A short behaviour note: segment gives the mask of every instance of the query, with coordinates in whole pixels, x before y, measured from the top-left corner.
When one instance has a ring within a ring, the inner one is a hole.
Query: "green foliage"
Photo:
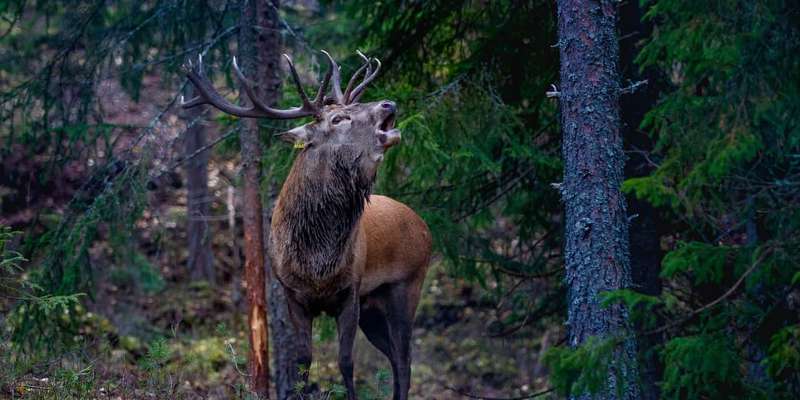
[[[20,270],[20,263],[27,261],[22,254],[17,251],[8,249],[9,244],[15,236],[19,236],[20,232],[14,231],[9,227],[0,225],[0,272],[5,273],[13,273]]]
[[[674,250],[665,255],[662,264],[661,276],[665,278],[675,277],[678,273],[692,273],[696,284],[711,283],[720,283],[725,275],[725,267],[730,255],[735,253],[731,248],[724,246],[716,246],[698,242],[691,242],[689,243],[682,243]]]
[[[645,19],[656,27],[637,56],[641,68],[656,68],[668,79],[659,102],[646,116],[641,126],[655,139],[655,152],[650,156],[658,165],[650,175],[627,180],[622,189],[663,209],[672,229],[664,243],[667,251],[662,263],[663,293],[650,301],[624,292],[610,298],[633,304],[656,304],[661,324],[673,322],[658,350],[665,368],[661,388],[664,398],[797,398],[797,374],[788,373],[794,364],[791,348],[796,341],[793,331],[798,321],[796,309],[786,305],[787,294],[793,292],[798,272],[800,214],[794,181],[800,172],[800,91],[799,31],[793,2],[779,0],[699,2],[686,0],[642,1],[647,10]],[[682,317],[701,307],[704,311],[685,321]],[[743,279],[745,283],[732,292],[731,286]]]
[[[55,343],[74,344],[74,336],[73,331],[76,327],[72,316],[79,308],[82,293],[76,293],[60,295],[48,292],[36,282],[26,278],[19,264],[27,260],[19,252],[6,248],[12,238],[19,233],[0,225],[0,265],[4,270],[0,272],[0,287],[3,291],[14,295],[19,301],[14,309],[4,317],[4,326],[11,330],[12,350],[22,358],[18,362],[35,360],[38,354],[28,353],[30,358],[24,361],[25,355],[20,350],[38,350],[37,346],[32,344],[46,345],[49,350],[54,349]],[[38,338],[32,339],[29,335],[35,331]]]
[[[722,334],[715,335],[700,335],[674,338],[667,342],[663,350],[665,368],[662,385],[662,396],[667,399],[680,399],[705,397],[711,399],[723,399],[730,398],[730,393],[746,393],[740,367],[739,355],[736,353],[734,344],[729,336]]]
[[[313,325],[313,337],[315,342],[327,342],[336,338],[336,322],[334,318],[325,314],[315,318]]]
[[[777,332],[770,340],[767,356],[764,362],[767,368],[768,373],[778,382],[783,382],[789,386],[792,390],[798,391],[800,383],[800,323],[795,325],[786,327]]]
[[[659,296],[646,295],[630,289],[622,289],[618,290],[601,293],[601,305],[606,308],[615,303],[620,303],[625,305],[625,309],[630,311],[631,318],[636,321],[642,326],[651,327],[655,326],[658,321],[658,316],[657,311],[665,306],[665,299]]]
[[[536,227],[548,223],[552,211],[542,204],[557,206],[557,194],[544,184],[556,179],[560,171],[560,162],[551,149],[540,149],[532,143],[537,137],[526,134],[527,129],[511,107],[500,102],[488,88],[494,84],[485,77],[471,83],[464,78],[452,86],[449,91],[422,103],[405,101],[412,108],[400,119],[399,126],[403,133],[403,145],[388,154],[378,182],[378,191],[402,199],[421,211],[433,232],[437,247],[445,254],[454,274],[482,283],[494,264],[513,270],[536,273],[544,269],[544,264],[518,262],[512,253],[531,251],[539,255],[558,242],[547,241],[544,246],[528,249],[532,237],[540,233]],[[490,244],[489,232],[499,218],[506,218],[519,229],[520,246],[509,254],[495,251]],[[398,98],[403,101],[405,87],[389,88],[382,97]]]
[[[375,374],[371,382],[367,385],[361,385],[358,389],[358,395],[360,399],[362,398],[368,400],[381,400],[390,399],[392,392],[392,379],[391,372],[385,369],[380,369]],[[342,393],[339,393],[337,398],[346,399],[346,391]]]
[[[95,387],[95,381],[92,367],[91,365],[82,369],[64,368],[58,369],[54,375],[55,382],[52,386],[54,389],[53,398],[64,399],[83,399],[91,396]]]
[[[147,353],[140,363],[145,371],[155,371],[163,367],[166,363],[171,355],[171,352],[168,346],[167,340],[164,338],[157,338],[149,343]]]
[[[658,28],[639,54],[638,60],[642,67],[658,67],[669,75],[675,88],[645,118],[642,126],[656,136],[658,151],[664,156],[658,168],[650,177],[628,181],[625,188],[658,205],[666,205],[703,218],[714,218],[720,209],[729,209],[729,203],[741,202],[748,187],[742,183],[749,181],[775,181],[798,166],[787,156],[797,151],[798,119],[796,111],[800,105],[797,89],[799,62],[796,57],[798,33],[785,11],[790,2],[778,1],[726,1],[707,6],[698,2],[679,0],[646,1],[649,6],[646,19],[656,22]]]
[[[566,397],[586,393],[595,394],[607,391],[607,382],[609,370],[612,366],[618,339],[612,338],[603,339],[596,337],[590,337],[579,346],[573,348],[565,346],[554,347],[548,350],[543,360],[550,370],[549,380],[552,386],[557,392]]]

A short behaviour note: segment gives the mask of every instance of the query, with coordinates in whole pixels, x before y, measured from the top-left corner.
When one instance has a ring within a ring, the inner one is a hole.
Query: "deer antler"
[[[251,81],[246,78],[240,69],[234,56],[233,61],[233,69],[235,74],[252,105],[248,107],[239,106],[230,102],[217,92],[204,73],[202,54],[198,56],[198,61],[195,65],[190,61],[184,66],[187,76],[199,92],[199,96],[186,101],[181,98],[181,105],[184,109],[206,104],[211,105],[226,113],[240,117],[249,118],[291,119],[309,116],[319,116],[323,107],[328,85],[332,82],[332,93],[336,103],[342,105],[352,104],[358,100],[366,87],[377,75],[382,64],[375,58],[367,58],[362,52],[356,51],[365,62],[353,75],[349,81],[344,93],[342,93],[341,84],[340,68],[327,51],[322,50],[329,62],[329,69],[313,100],[309,99],[303,88],[292,60],[288,55],[283,54],[290,68],[290,72],[303,105],[285,110],[270,107],[257,97]],[[361,83],[354,88],[353,86],[357,79],[365,70],[364,77]],[[377,68],[372,72],[372,65],[373,59],[377,64]]]
[[[381,63],[379,59],[375,58],[367,59],[367,71],[362,82],[349,94],[349,98],[346,100],[348,105],[358,101],[368,84],[376,78],[379,72],[381,67]],[[377,63],[377,65],[374,71],[370,71],[371,69],[372,59]],[[362,57],[366,58],[364,55],[359,52]]]
[[[328,59],[331,66],[331,70],[333,75],[333,82],[332,89],[335,102],[342,105],[346,104],[341,89],[341,84],[340,69],[338,65],[327,51],[321,49],[321,51]]]
[[[349,103],[349,99],[351,98],[352,90],[358,76],[366,69],[366,76],[369,76],[371,73],[371,60],[364,55],[361,51],[357,50],[357,54],[364,60],[364,64],[352,75],[344,94],[345,101]]]
[[[341,79],[339,67],[328,52],[322,50],[329,61],[333,75],[333,97],[336,103],[342,105],[347,105],[356,102],[368,84],[376,77],[381,64],[379,60],[367,58],[362,52],[357,51],[358,55],[364,60],[364,64],[352,75],[343,94],[341,88]],[[353,86],[358,78],[365,70],[364,79],[354,90]],[[372,68],[372,60],[376,61],[378,65],[377,69],[373,73]]]
[[[292,119],[315,115],[319,115],[323,105],[324,95],[336,67],[332,59],[330,69],[326,75],[313,101],[309,100],[300,82],[299,77],[291,59],[288,55],[283,54],[289,65],[292,76],[303,103],[302,107],[296,107],[284,110],[270,107],[265,104],[257,97],[250,81],[244,75],[237,64],[235,56],[233,60],[233,66],[234,72],[252,105],[248,107],[244,107],[233,104],[219,94],[205,75],[203,68],[202,53],[198,58],[198,62],[196,66],[189,61],[185,66],[188,79],[192,82],[200,94],[186,102],[181,99],[181,105],[184,109],[206,104],[211,105],[226,113],[240,117],[251,118]]]

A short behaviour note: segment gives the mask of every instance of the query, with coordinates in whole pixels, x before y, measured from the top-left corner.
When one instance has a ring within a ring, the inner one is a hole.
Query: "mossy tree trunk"
[[[271,181],[266,188],[262,188],[263,222],[264,263],[266,275],[266,288],[270,338],[272,346],[272,364],[274,373],[272,382],[278,399],[287,399],[295,392],[295,385],[300,379],[298,366],[293,364],[297,357],[297,347],[295,330],[289,318],[284,289],[274,275],[269,254],[271,211],[277,193]],[[280,69],[282,43],[280,22],[278,12],[280,5],[279,0],[257,1],[256,11],[259,15],[259,28],[255,42],[258,47],[259,63],[252,70],[258,78],[261,90],[260,97],[268,106],[276,106],[281,96],[281,67]]]
[[[566,211],[565,243],[566,281],[568,288],[568,338],[570,346],[579,346],[593,336],[602,339],[621,338],[610,357],[610,366],[604,392],[592,396],[585,394],[573,394],[573,398],[640,399],[635,339],[631,336],[627,310],[619,305],[601,307],[601,292],[629,287],[631,283],[628,241],[628,219],[624,197],[620,191],[623,176],[624,156],[619,126],[619,105],[618,46],[616,28],[617,1],[608,0],[558,0],[558,22],[560,57],[560,102],[563,136],[564,179],[562,190]]]
[[[243,287],[245,286],[248,309],[249,337],[250,344],[249,369],[252,390],[261,398],[269,398],[269,334],[266,303],[267,274],[265,268],[264,227],[262,209],[261,182],[261,160],[263,152],[261,147],[259,123],[257,119],[241,119],[240,135],[243,176],[243,218],[245,266]],[[280,41],[275,42],[274,15],[273,5],[265,1],[241,0],[241,13],[238,43],[238,53],[244,73],[254,82],[254,88],[258,97],[262,99],[276,98],[275,92],[279,86],[277,75],[277,64],[274,60],[270,63],[270,56],[279,49]],[[240,100],[243,104],[248,102],[244,89],[240,91]]]

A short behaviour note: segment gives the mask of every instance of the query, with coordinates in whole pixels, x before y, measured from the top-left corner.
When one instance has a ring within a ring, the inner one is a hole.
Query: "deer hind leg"
[[[394,400],[407,400],[410,387],[411,341],[414,315],[417,303],[418,293],[413,293],[415,284],[402,281],[391,286],[387,304],[388,308],[387,318],[389,338],[391,344],[395,385]]]
[[[366,302],[362,302],[362,307],[359,322],[359,326],[369,341],[380,351],[385,355],[390,362],[392,367],[394,378],[394,393],[398,393],[397,367],[394,356],[394,352],[389,332],[389,324],[387,319],[385,306],[387,302],[386,296],[370,294]],[[370,304],[364,307],[364,303]]]
[[[392,367],[393,374],[394,400],[407,400],[410,386],[410,344],[414,310],[416,306],[416,296],[408,297],[408,291],[413,285],[403,282],[399,282],[385,285],[369,295],[364,304],[359,324],[369,341],[389,359]]]

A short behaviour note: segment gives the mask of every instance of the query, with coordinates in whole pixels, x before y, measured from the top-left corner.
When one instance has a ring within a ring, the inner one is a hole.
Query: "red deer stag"
[[[390,198],[370,194],[377,170],[386,150],[400,141],[400,132],[395,128],[396,104],[387,100],[368,103],[358,102],[366,87],[378,74],[381,61],[360,55],[366,61],[351,78],[343,93],[341,89],[339,67],[327,52],[323,51],[331,66],[313,100],[305,94],[291,59],[284,54],[303,106],[282,110],[269,107],[254,95],[254,91],[234,61],[233,69],[252,105],[244,108],[231,103],[218,93],[203,73],[202,60],[195,66],[189,65],[188,77],[201,95],[184,103],[183,108],[208,104],[236,117],[290,119],[311,116],[314,121],[283,133],[282,137],[303,148],[297,156],[275,205],[272,218],[270,251],[276,275],[286,290],[289,313],[298,333],[302,349],[296,364],[306,368],[311,364],[312,320],[323,311],[336,318],[339,344],[338,362],[349,400],[356,399],[353,377],[352,349],[358,324],[372,344],[388,357],[393,369],[394,399],[407,399],[410,385],[410,344],[412,324],[431,253],[431,235],[424,221],[407,206]],[[332,83],[332,94],[326,97],[328,83]]]

